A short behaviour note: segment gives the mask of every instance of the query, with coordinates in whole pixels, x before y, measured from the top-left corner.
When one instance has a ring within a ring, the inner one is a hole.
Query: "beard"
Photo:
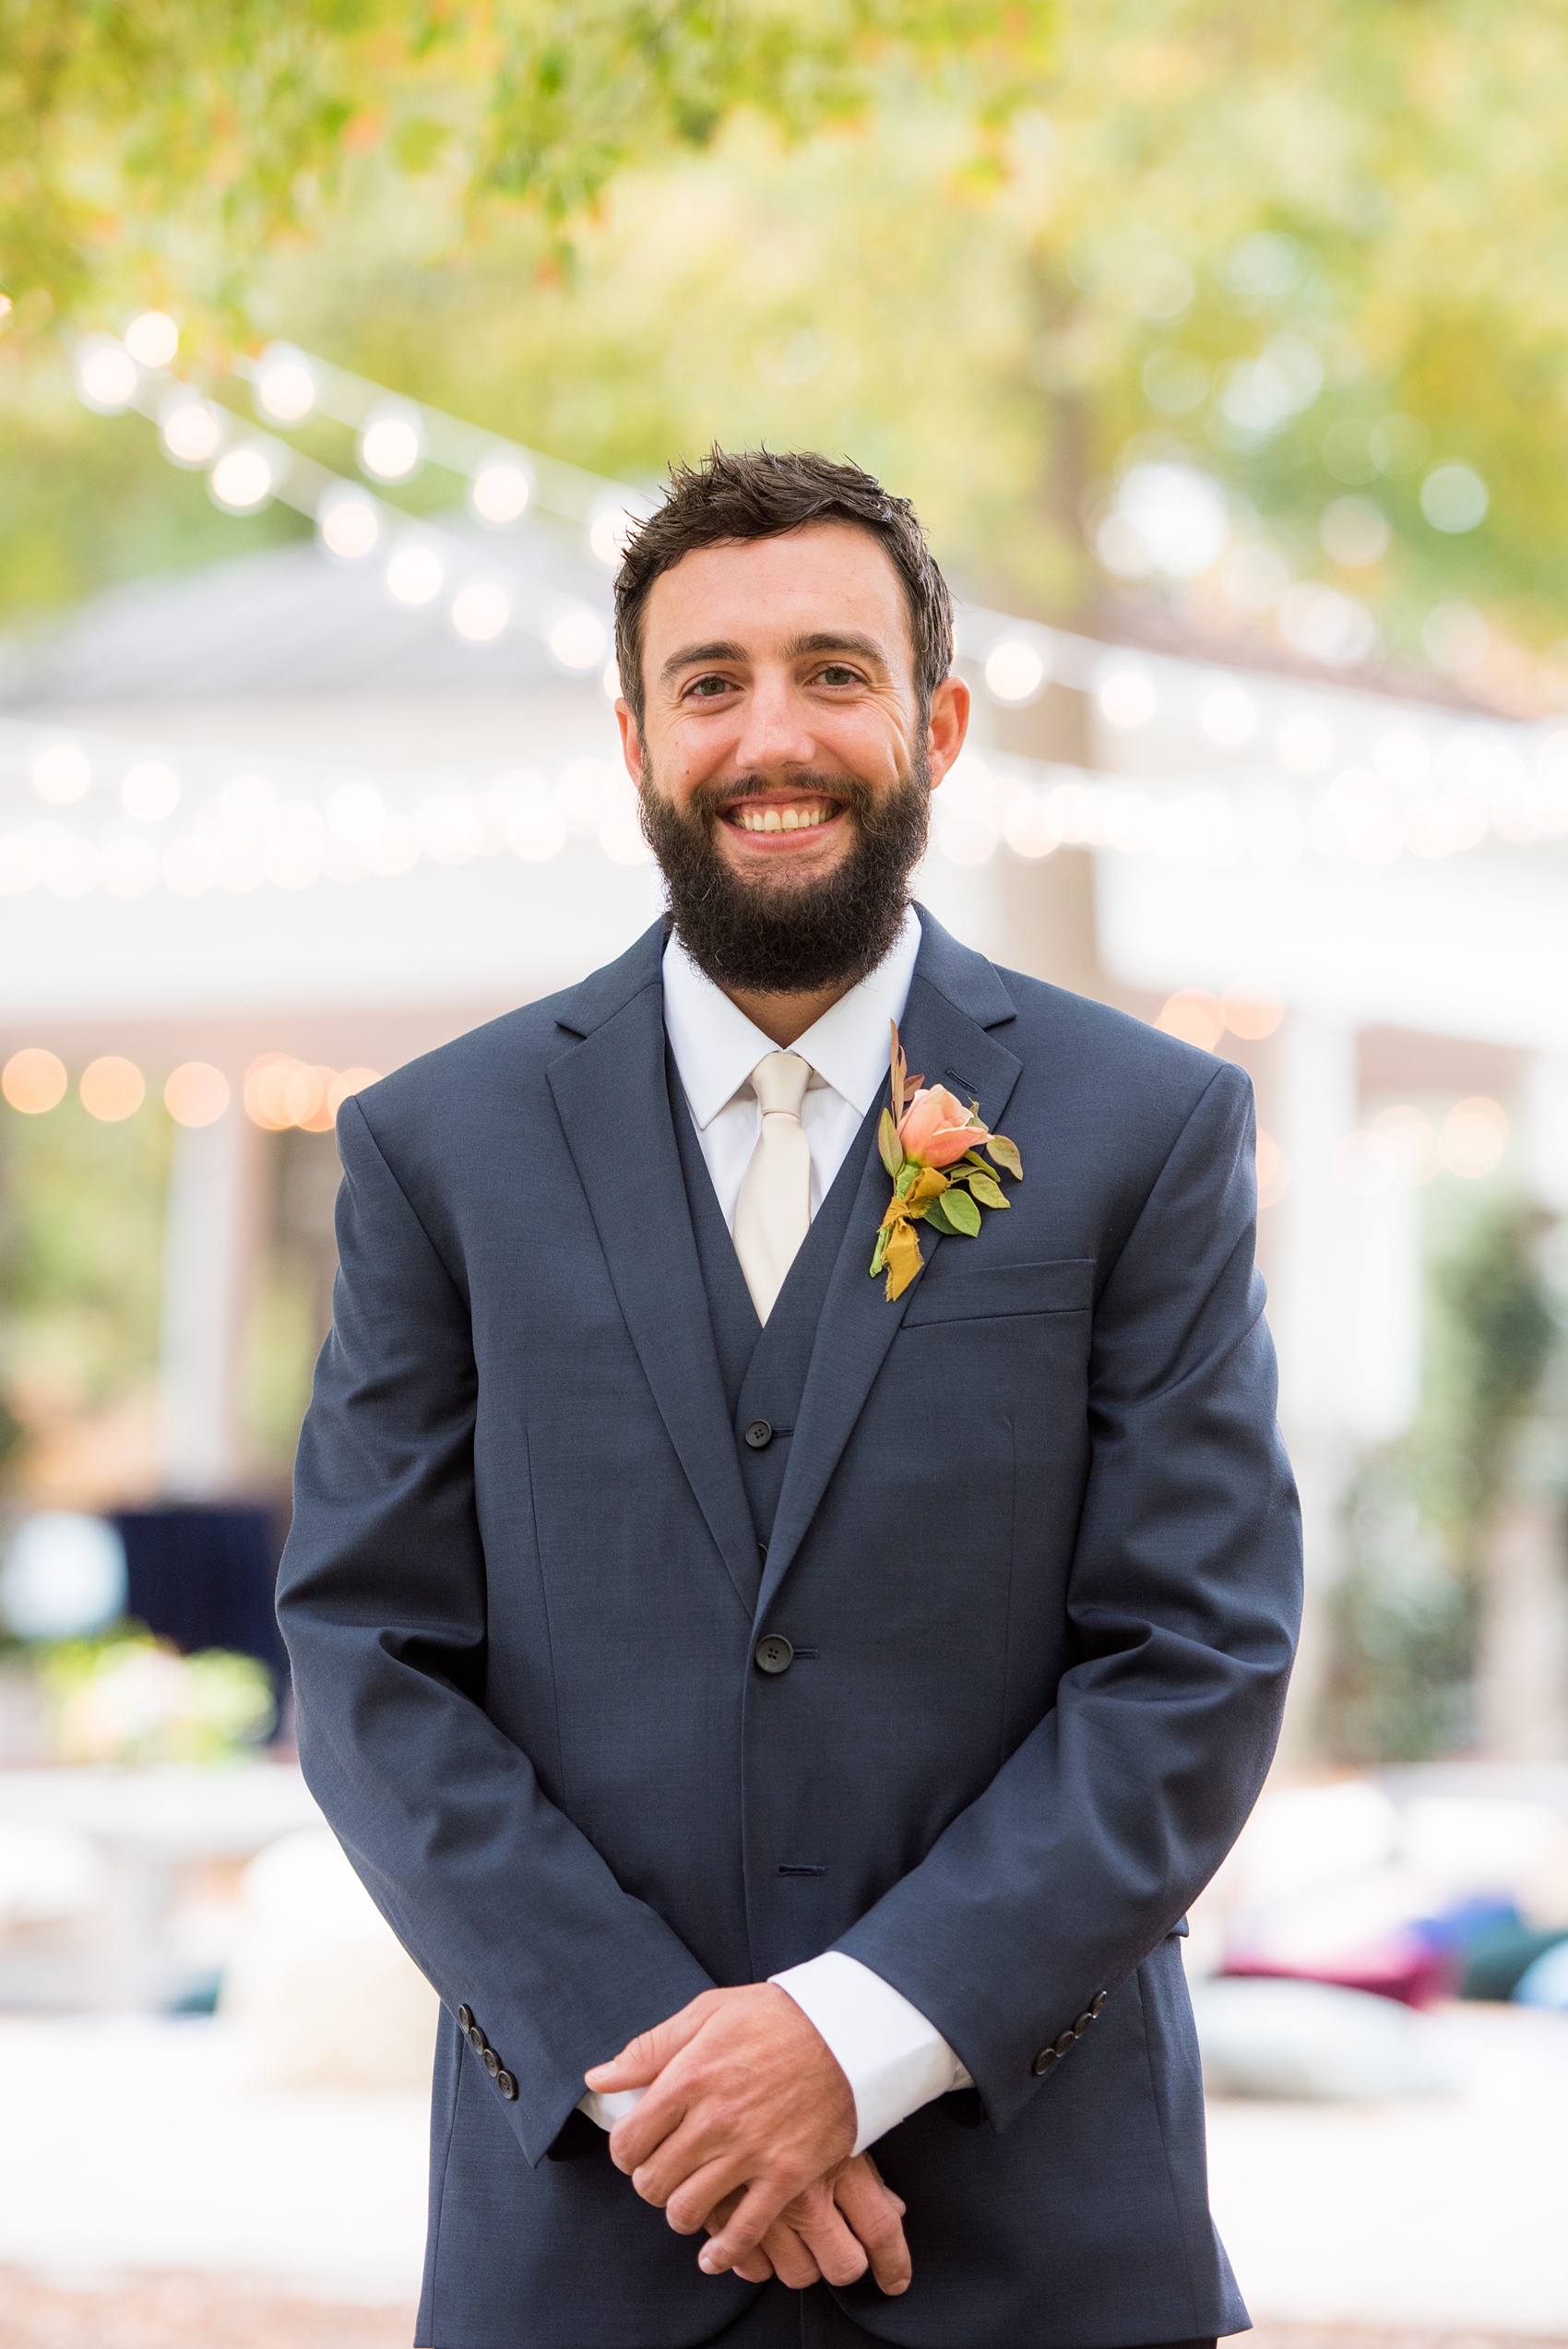
[[[650,774],[639,796],[643,831],[663,872],[674,927],[692,960],[719,986],[757,994],[795,994],[855,984],[878,966],[894,945],[909,903],[909,882],[926,848],[931,813],[929,765],[921,748],[910,773],[891,788],[876,792],[851,776],[802,775],[797,788],[841,807],[854,832],[849,849],[830,871],[814,878],[742,877],[729,863],[717,841],[723,805],[737,805],[733,786],[697,786],[682,808],[665,796]]]

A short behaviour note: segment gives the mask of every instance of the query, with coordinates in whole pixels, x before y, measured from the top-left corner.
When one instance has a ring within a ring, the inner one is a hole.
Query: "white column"
[[[1301,1647],[1282,1738],[1281,1759],[1300,1764],[1313,1759],[1316,1709],[1325,1661],[1325,1602],[1344,1566],[1339,1505],[1352,1454],[1347,1411],[1348,1198],[1334,1174],[1335,1152],[1357,1124],[1356,1047],[1353,1031],[1301,1014],[1291,1014],[1279,1038],[1276,1103],[1277,1134],[1289,1170],[1289,1188],[1277,1208],[1269,1318],[1280,1360],[1280,1417],[1301,1496],[1306,1568],[1306,1601]]]
[[[160,1438],[164,1487],[173,1497],[215,1498],[233,1489],[242,1467],[239,1397],[240,1355],[259,1233],[259,1153],[262,1138],[235,1101],[212,1126],[177,1131],[165,1221],[160,1354]]]

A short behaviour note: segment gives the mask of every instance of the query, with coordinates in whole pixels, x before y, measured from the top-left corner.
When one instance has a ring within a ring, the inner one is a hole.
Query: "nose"
[[[757,674],[742,707],[732,756],[738,768],[745,774],[780,778],[817,763],[817,745],[809,707],[789,675],[762,672]]]

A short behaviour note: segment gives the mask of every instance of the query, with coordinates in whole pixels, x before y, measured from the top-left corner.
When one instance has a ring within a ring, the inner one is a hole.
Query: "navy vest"
[[[868,1114],[800,1248],[765,1328],[759,1321],[694,1127],[671,1053],[666,1053],[671,1106],[719,1365],[756,1536],[764,1556],[771,1532],[820,1317],[851,1211],[877,1107]]]

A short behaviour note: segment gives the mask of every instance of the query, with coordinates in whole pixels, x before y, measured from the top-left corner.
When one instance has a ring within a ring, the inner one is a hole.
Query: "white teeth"
[[[826,820],[828,811],[820,805],[800,809],[791,806],[780,811],[773,806],[764,810],[743,805],[738,813],[741,827],[751,832],[767,832],[790,831],[814,828]]]

